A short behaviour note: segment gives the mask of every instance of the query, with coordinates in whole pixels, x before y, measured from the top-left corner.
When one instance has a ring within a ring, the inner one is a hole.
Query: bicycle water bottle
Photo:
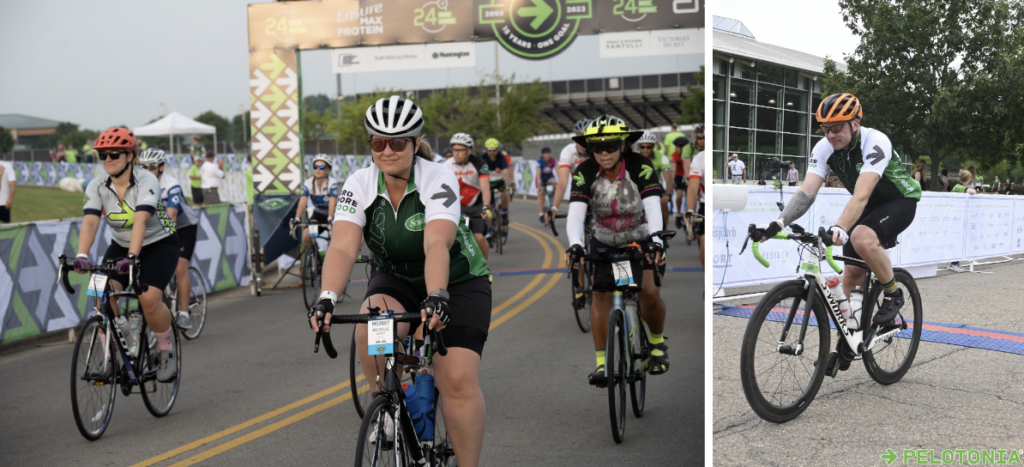
[[[423,415],[423,431],[418,433],[421,441],[428,441],[433,438],[435,418],[434,404],[435,398],[435,384],[434,377],[424,369],[416,378],[414,383],[418,401]]]
[[[632,300],[625,300],[625,307],[629,321],[628,327],[630,341],[633,349],[639,349],[639,335],[638,328],[639,322],[637,304]]]
[[[852,313],[852,326],[849,326],[853,329],[859,329],[859,323],[861,315],[863,300],[863,292],[859,285],[853,290],[851,291],[850,302],[850,306]]]
[[[418,397],[417,392],[415,387],[411,387],[407,384],[403,382],[402,387],[405,394],[405,401],[406,407],[413,422],[416,432],[420,437],[424,431],[423,410],[421,402]]]
[[[847,327],[853,329],[857,329],[857,325],[852,318],[851,305],[842,289],[841,282],[838,276],[834,276],[826,280],[826,284],[839,306],[840,311],[847,322]]]
[[[139,338],[143,317],[141,313],[142,312],[134,311],[129,313],[128,321],[129,323],[131,335],[135,343],[139,342]],[[130,357],[136,357],[138,350],[137,345],[134,345],[132,349],[128,351]]]
[[[134,336],[131,331],[128,321],[124,316],[119,316],[114,319],[114,326],[122,347],[124,348],[127,353],[134,354],[137,350],[137,345],[133,338]]]

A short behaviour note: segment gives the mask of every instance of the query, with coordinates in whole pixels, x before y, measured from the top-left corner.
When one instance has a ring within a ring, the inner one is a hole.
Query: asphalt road
[[[313,336],[306,323],[300,289],[266,291],[262,297],[249,297],[247,288],[218,294],[209,303],[208,319],[201,338],[182,344],[183,367],[180,395],[170,414],[157,420],[145,410],[140,395],[118,396],[109,428],[100,440],[89,443],[76,430],[70,402],[69,379],[72,345],[54,345],[0,355],[0,465],[216,465],[221,466],[346,465],[353,461],[359,420],[349,397],[347,338],[336,361],[312,352]],[[570,466],[615,465],[704,465],[704,318],[702,272],[669,272],[661,290],[670,310],[666,328],[672,366],[667,374],[649,378],[647,411],[640,420],[628,414],[625,441],[619,446],[612,441],[606,391],[587,386],[586,375],[594,369],[592,336],[579,332],[568,303],[569,287],[563,272],[495,276],[492,327],[483,356],[481,384],[488,405],[482,465],[547,465]],[[491,271],[527,270],[559,267],[566,237],[554,238],[537,221],[534,201],[513,203],[514,226],[504,254],[491,256]],[[700,267],[697,248],[674,239],[669,266]],[[349,294],[361,299],[365,286],[350,286]],[[349,335],[347,327],[335,327],[335,335]],[[341,308],[355,312],[355,300]],[[362,267],[357,267],[355,277],[363,277]]]
[[[834,379],[826,377],[815,399],[801,416],[783,425],[764,421],[751,411],[741,387],[739,366],[741,342],[748,319],[713,315],[713,420],[714,465],[885,465],[880,456],[891,449],[900,456],[904,450],[934,450],[937,455],[948,449],[1024,450],[1024,355],[939,343],[922,341],[911,369],[901,381],[885,387],[872,381],[860,360]],[[1020,333],[1024,328],[1024,318],[1019,311],[1024,262],[1019,261],[977,268],[994,274],[954,274],[943,270],[937,277],[918,280],[925,323],[961,324],[971,327]],[[748,298],[730,304],[755,304],[759,298]],[[731,295],[752,289],[728,290]]]

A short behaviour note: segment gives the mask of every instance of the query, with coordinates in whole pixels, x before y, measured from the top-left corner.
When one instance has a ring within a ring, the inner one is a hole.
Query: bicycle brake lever
[[[442,357],[447,355],[447,348],[442,337],[440,332],[435,330],[430,330],[431,334],[433,334],[433,337],[436,353]]]

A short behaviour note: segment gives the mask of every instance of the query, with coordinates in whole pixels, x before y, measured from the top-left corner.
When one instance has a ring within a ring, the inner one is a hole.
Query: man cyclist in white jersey
[[[443,165],[454,173],[458,180],[461,211],[485,259],[488,259],[489,247],[485,236],[487,229],[486,220],[492,217],[490,210],[491,197],[488,167],[481,158],[472,153],[473,143],[472,137],[465,133],[456,133],[450,140],[453,156],[445,161]]]
[[[486,406],[479,384],[481,357],[491,320],[491,287],[487,263],[468,228],[462,222],[457,192],[459,182],[451,171],[425,157],[416,157],[423,125],[422,111],[410,100],[394,96],[378,100],[367,109],[364,125],[368,133],[373,164],[348,176],[334,215],[334,232],[323,267],[322,293],[317,307],[325,311],[324,328],[327,332],[337,297],[346,286],[364,238],[375,260],[360,313],[368,315],[370,305],[400,313],[420,311],[425,322],[427,308],[434,311],[433,317],[422,325],[439,331],[449,351],[446,356],[434,355],[433,364],[445,426],[459,466],[477,467],[483,442]],[[359,324],[355,331],[356,347],[367,382],[377,381],[377,365],[383,365],[383,359],[367,356],[367,325]],[[403,338],[421,325],[396,324],[399,338]],[[311,311],[309,321],[315,332],[318,328],[316,317]]]
[[[805,181],[786,206],[781,218],[770,223],[763,233],[764,241],[803,215],[811,206],[830,169],[834,172],[852,196],[836,223],[827,229],[825,243],[843,246],[843,256],[863,259],[883,286],[884,298],[873,320],[876,325],[883,326],[893,321],[905,301],[902,291],[898,289],[890,259],[885,250],[896,245],[897,236],[912,223],[921,194],[920,184],[907,174],[888,137],[879,131],[859,125],[863,112],[858,99],[850,93],[836,93],[823,98],[815,116],[826,136],[812,149]],[[866,270],[847,263],[843,278],[843,291],[848,297],[853,287],[863,284]]]
[[[658,154],[655,147],[657,143],[657,137],[651,131],[644,131],[643,134],[637,142],[640,154],[651,160],[657,173],[662,180],[662,185],[665,191],[661,198],[661,205],[663,217],[663,221],[662,230],[666,229],[669,215],[668,205],[671,197],[671,189],[673,185],[673,169],[669,156],[664,154]]]
[[[179,256],[177,235],[174,222],[169,218],[160,200],[160,183],[151,173],[133,166],[137,158],[136,139],[133,133],[124,128],[111,128],[101,134],[94,145],[106,173],[91,180],[85,191],[84,217],[79,235],[78,254],[74,262],[76,272],[82,273],[91,267],[89,252],[95,239],[101,215],[111,228],[113,238],[104,256],[104,260],[117,260],[116,267],[118,273],[108,276],[112,289],[123,290],[128,284],[132,260],[142,263],[136,279],[141,285],[149,286],[138,297],[147,324],[155,335],[159,350],[159,365],[156,375],[158,382],[170,382],[175,378],[177,356],[173,344],[171,313],[163,302],[162,293],[174,273]],[[138,345],[125,316],[117,316],[113,322],[124,338],[130,353]],[[111,377],[112,368],[109,364],[103,371]],[[118,307],[114,303],[112,307],[118,314]]]
[[[150,148],[142,152],[139,158],[140,164],[157,178],[161,187],[160,199],[165,207],[168,216],[175,224],[179,241],[179,256],[175,272],[175,277],[177,281],[177,293],[179,298],[190,297],[192,284],[188,271],[197,238],[197,227],[199,220],[198,214],[192,209],[184,195],[179,182],[176,178],[164,174],[165,160],[166,156],[163,150],[155,148]],[[178,299],[178,305],[176,324],[183,329],[191,329],[190,312],[189,308],[190,304],[188,299]]]
[[[308,203],[312,203],[314,207],[313,215],[309,217],[309,221],[322,225],[329,224],[337,202],[338,196],[337,180],[330,176],[332,168],[331,159],[325,154],[319,154],[314,157],[312,166],[314,175],[306,180],[303,184],[295,216],[290,222],[291,226],[300,223],[302,214],[306,211]],[[311,245],[308,228],[304,228],[302,233],[303,239],[303,244],[307,246]]]
[[[557,213],[564,197],[570,180],[578,165],[587,160],[586,150],[584,146],[574,141],[565,146],[560,153],[557,171],[557,182],[551,211]],[[574,126],[575,137],[582,136],[590,122],[588,119],[581,119],[576,122]]]
[[[704,242],[705,224],[702,218],[700,222],[695,222],[695,209],[697,209],[696,213],[703,218],[705,211],[705,190],[704,186],[705,170],[705,151],[700,151],[693,158],[690,164],[690,171],[688,177],[688,183],[687,204],[685,217],[688,229],[692,229],[692,236],[699,238],[700,252],[702,267],[705,266],[704,253],[705,244]],[[699,207],[696,206],[699,199]]]

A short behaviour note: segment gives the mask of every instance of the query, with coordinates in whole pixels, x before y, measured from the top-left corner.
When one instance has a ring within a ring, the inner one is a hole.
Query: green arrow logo
[[[581,172],[577,172],[574,176],[573,178],[576,182],[577,187],[578,186],[582,186],[585,182],[584,178]]]
[[[881,459],[886,461],[887,465],[891,465],[895,460],[898,456],[895,454],[891,448],[889,448],[886,454],[884,454],[880,455]]]
[[[536,31],[555,10],[543,0],[531,0],[534,6],[530,7],[523,7],[518,10],[518,14],[522,17],[533,17],[534,19],[529,25]]]
[[[109,213],[107,217],[111,221],[122,221],[123,223],[122,228],[132,228],[135,211],[123,201],[118,204],[124,212],[118,213]]]
[[[649,180],[651,176],[653,171],[652,167],[648,166],[645,165],[641,170],[640,175],[642,177]]]

